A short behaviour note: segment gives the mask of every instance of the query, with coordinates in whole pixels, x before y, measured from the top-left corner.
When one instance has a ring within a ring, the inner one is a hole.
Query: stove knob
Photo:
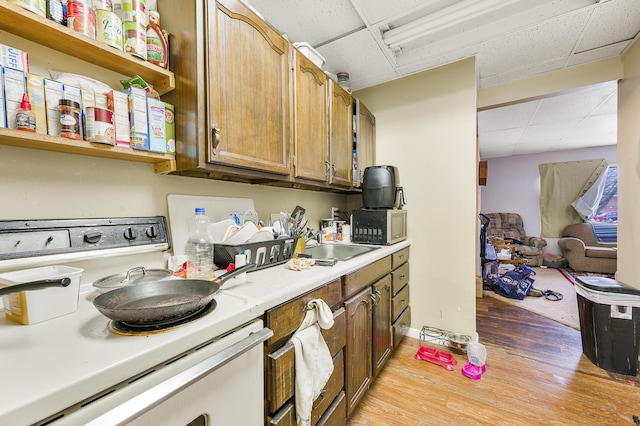
[[[89,231],[85,233],[84,238],[85,241],[92,244],[97,243],[101,240],[102,235],[102,231]]]
[[[158,234],[156,226],[150,226],[146,231],[146,233],[148,237],[153,239],[159,236],[158,235]]]
[[[130,240],[134,240],[137,236],[135,229],[131,227],[129,227],[124,231],[124,235],[125,239]]]

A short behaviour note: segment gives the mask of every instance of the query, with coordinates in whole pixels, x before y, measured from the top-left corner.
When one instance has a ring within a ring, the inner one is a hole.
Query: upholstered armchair
[[[525,232],[522,217],[516,213],[489,213],[485,215],[491,220],[487,227],[487,239],[492,240],[512,240],[518,244],[516,251],[521,255],[527,259],[527,265],[532,266],[541,266],[543,262],[543,250],[547,245],[547,241],[541,237],[527,236]]]

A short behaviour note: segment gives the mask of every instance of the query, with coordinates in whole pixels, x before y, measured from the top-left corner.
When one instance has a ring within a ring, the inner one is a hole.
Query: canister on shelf
[[[122,22],[134,22],[146,28],[148,21],[146,9],[146,0],[122,0],[121,12],[121,16]]]
[[[80,103],[66,99],[59,99],[58,109],[60,114],[60,136],[71,139],[81,140],[80,125]]]
[[[113,11],[113,7],[112,0],[92,0],[93,9],[97,11],[100,10],[104,10],[112,12]]]
[[[147,46],[146,27],[135,22],[123,21],[123,41],[124,51],[134,56],[136,56],[146,60],[147,56]]]
[[[10,2],[39,15],[46,18],[46,0],[11,0]]]
[[[95,107],[87,107],[86,124],[86,139],[91,142],[103,143],[110,145],[115,145],[115,131],[113,119],[113,114],[112,110]]]
[[[123,50],[123,27],[120,18],[114,13],[110,11],[97,8],[96,13],[97,26],[96,31],[96,39],[111,46],[120,50]]]
[[[67,27],[83,34],[93,39],[96,37],[96,29],[95,12],[86,2],[80,1],[67,1]]]
[[[349,93],[353,92],[351,91],[351,85],[349,73],[345,72],[338,72],[336,75],[338,79],[338,84]]]

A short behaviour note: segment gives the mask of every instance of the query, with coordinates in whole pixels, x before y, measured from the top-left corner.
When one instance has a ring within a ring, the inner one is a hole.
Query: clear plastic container
[[[338,84],[345,90],[349,93],[352,93],[350,78],[349,73],[345,72],[338,72],[336,75],[338,80]]]
[[[204,208],[198,207],[195,210],[195,214],[189,224],[189,237],[186,247],[186,251],[188,259],[187,268],[187,278],[194,279],[203,279],[210,280],[214,278],[214,244],[208,229],[211,223],[210,219],[206,214]]]

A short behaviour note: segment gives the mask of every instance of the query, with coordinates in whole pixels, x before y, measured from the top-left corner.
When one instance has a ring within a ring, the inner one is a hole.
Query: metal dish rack
[[[261,269],[287,262],[291,258],[294,253],[298,238],[277,239],[261,242],[235,245],[221,244],[214,244],[214,263],[221,268],[225,268],[231,263],[235,263],[235,255],[240,254],[243,252],[247,255],[247,263],[256,263],[256,269]]]

